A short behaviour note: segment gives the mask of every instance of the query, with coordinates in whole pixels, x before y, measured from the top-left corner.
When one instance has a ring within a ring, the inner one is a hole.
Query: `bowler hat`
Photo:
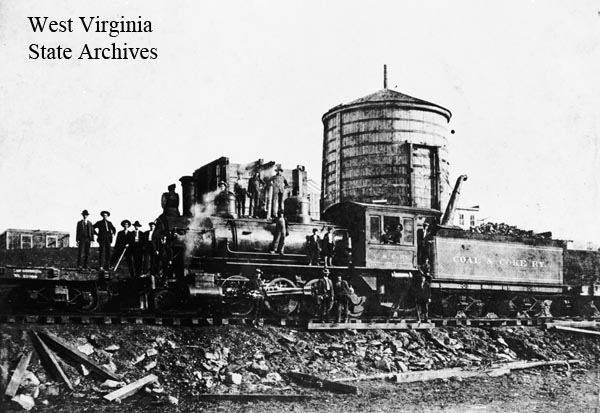
[[[81,214],[81,215],[85,216],[89,216],[90,215],[88,211],[86,210],[88,209],[84,209]]]
[[[126,220],[121,221],[121,226],[125,227],[127,224],[127,226],[131,226],[131,222],[129,220],[125,219]]]
[[[133,225],[135,227],[140,227],[142,226],[138,220],[136,220]]]
[[[105,211],[101,211],[100,214],[101,216],[105,216],[104,215],[110,216],[110,212],[103,210]]]
[[[172,184],[168,186],[168,188],[169,190],[174,189],[176,188],[176,184]]]
[[[151,225],[156,226],[156,222],[152,221],[147,224]]]

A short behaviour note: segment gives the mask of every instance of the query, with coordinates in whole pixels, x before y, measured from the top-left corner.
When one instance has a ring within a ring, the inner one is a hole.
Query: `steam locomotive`
[[[302,196],[285,199],[285,210],[289,221],[284,255],[271,254],[275,223],[266,218],[235,217],[235,198],[228,192],[218,194],[208,211],[180,214],[166,207],[157,220],[156,235],[168,237],[171,261],[161,278],[151,275],[134,279],[119,279],[112,271],[104,271],[26,267],[0,267],[0,282],[15,285],[10,300],[13,304],[72,308],[87,312],[110,308],[131,308],[140,303],[142,308],[161,312],[192,311],[204,314],[249,315],[254,309],[255,301],[249,298],[246,286],[255,270],[259,267],[265,275],[266,307],[278,317],[314,316],[318,308],[312,290],[324,267],[310,265],[306,249],[307,237],[315,227],[319,232],[331,227],[334,238],[334,254],[331,273],[342,275],[352,286],[351,317],[380,315],[411,318],[416,306],[410,292],[414,276],[428,263],[431,272],[432,314],[450,317],[458,316],[479,317],[491,313],[501,317],[527,314],[531,316],[576,315],[585,313],[598,295],[598,289],[592,282],[585,285],[566,285],[563,276],[563,262],[570,253],[564,242],[545,238],[501,236],[471,233],[449,225],[464,176],[460,176],[457,182],[445,213],[433,210],[354,202],[345,202],[333,205],[325,211],[323,220],[312,220],[306,216]],[[433,228],[432,232],[423,229],[428,222]]]

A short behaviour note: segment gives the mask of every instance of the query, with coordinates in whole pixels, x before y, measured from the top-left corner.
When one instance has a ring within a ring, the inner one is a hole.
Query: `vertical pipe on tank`
[[[193,176],[184,176],[179,179],[182,186],[182,196],[183,216],[193,216],[193,207],[196,202],[196,182]]]

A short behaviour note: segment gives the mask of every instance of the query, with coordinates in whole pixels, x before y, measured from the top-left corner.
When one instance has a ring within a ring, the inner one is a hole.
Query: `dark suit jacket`
[[[160,246],[160,242],[159,238],[155,235],[157,231],[155,229],[152,234],[152,236],[150,236],[150,232],[149,230],[144,232],[143,235],[144,236],[143,241],[144,250],[148,252],[154,252],[158,251]]]
[[[93,227],[96,231],[97,235],[97,239],[99,243],[104,242],[112,243],[113,237],[116,232],[116,230],[112,223],[108,221],[100,220],[95,223]]]
[[[316,238],[316,240],[314,235],[310,235],[307,239],[307,247],[309,252],[320,252],[321,250],[320,239],[317,234]]]
[[[115,252],[118,253],[122,252],[126,245],[129,245],[128,252],[131,252],[131,247],[134,241],[133,235],[132,232],[127,232],[126,234],[124,230],[120,230],[117,234],[115,245]]]
[[[85,222],[81,220],[77,223],[76,234],[76,242],[88,242],[94,240],[94,228],[92,224],[89,220]]]

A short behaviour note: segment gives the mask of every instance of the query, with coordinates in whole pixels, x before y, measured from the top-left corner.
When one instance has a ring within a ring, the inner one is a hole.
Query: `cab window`
[[[370,236],[369,241],[372,243],[376,243],[380,242],[381,236],[381,217],[379,216],[370,216]]]

